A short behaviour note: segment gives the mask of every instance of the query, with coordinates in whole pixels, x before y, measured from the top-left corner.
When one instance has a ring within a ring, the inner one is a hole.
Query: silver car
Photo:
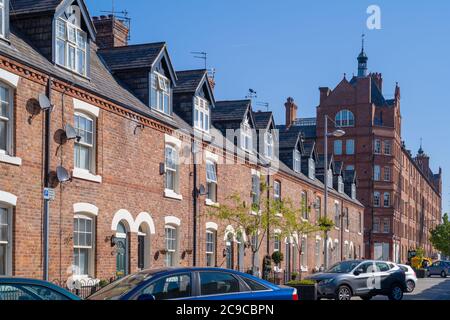
[[[450,273],[450,263],[449,263],[445,261],[437,261],[427,268],[428,273],[428,277],[430,277],[433,275],[439,275],[444,278],[446,278]]]
[[[414,291],[418,281],[418,279],[415,272],[412,268],[412,267],[407,265],[403,265],[399,264],[398,266],[405,272],[407,291],[408,293],[412,293]]]

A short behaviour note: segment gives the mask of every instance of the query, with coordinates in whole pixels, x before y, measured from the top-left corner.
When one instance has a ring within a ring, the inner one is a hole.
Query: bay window
[[[381,154],[381,152],[382,144],[380,139],[375,139],[374,142],[374,153],[377,154]]]
[[[171,85],[169,79],[156,71],[151,73],[151,107],[155,109],[168,115],[171,115],[172,111],[171,104]]]
[[[392,153],[392,145],[391,141],[387,140],[389,141],[384,141],[384,154],[387,155],[391,155]]]
[[[389,167],[385,167],[384,170],[384,181],[388,181],[387,182],[391,181],[391,168]]]
[[[165,259],[166,267],[172,267],[176,266],[177,262],[178,241],[177,238],[177,228],[173,226],[169,225],[166,225],[165,230],[165,234],[166,254]]]
[[[13,136],[13,105],[12,90],[8,87],[0,83],[0,154],[6,154],[11,155],[13,151]]]
[[[204,132],[209,132],[210,130],[210,110],[209,103],[206,99],[196,96],[194,98],[194,128],[198,129]]]
[[[79,141],[75,140],[74,149],[74,156],[75,168],[80,169],[87,171],[91,173],[95,173],[95,122],[93,118],[83,113],[76,112],[74,117],[75,123],[75,128],[77,135],[81,138]]]
[[[61,18],[56,20],[56,44],[55,51],[56,63],[59,65],[69,69],[81,75],[86,76],[87,66],[87,34],[78,26]]]
[[[207,181],[207,199],[215,203],[217,202],[217,174],[216,165],[215,163],[211,161],[207,161],[206,163]]]
[[[74,274],[77,276],[85,276],[83,277],[93,276],[94,263],[93,262],[95,256],[94,247],[94,220],[87,216],[81,215],[77,215],[74,219],[73,244],[74,244]]]
[[[390,207],[391,205],[391,197],[390,193],[386,192],[385,194],[384,192],[384,207]]]
[[[166,145],[165,152],[165,189],[177,193],[179,192],[178,179],[179,175],[178,156],[178,152],[174,147],[170,145]]]

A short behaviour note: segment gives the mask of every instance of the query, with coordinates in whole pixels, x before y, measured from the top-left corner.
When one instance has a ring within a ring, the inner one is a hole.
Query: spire
[[[367,67],[368,58],[365,52],[365,34],[363,34],[362,37],[362,47],[361,52],[358,57],[357,59],[358,61],[358,77],[366,77],[368,68]]]

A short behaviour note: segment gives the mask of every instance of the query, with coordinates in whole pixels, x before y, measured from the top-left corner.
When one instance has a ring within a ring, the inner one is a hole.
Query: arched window
[[[341,110],[336,116],[335,121],[337,126],[342,127],[353,127],[355,124],[355,119],[354,115],[351,111],[347,110]]]
[[[91,216],[87,214],[78,214],[74,216],[73,244],[74,248],[74,275],[80,277],[94,277],[95,261],[95,235],[94,231],[95,219]]]
[[[381,197],[380,192],[375,192],[374,195],[374,206],[376,207],[380,207],[381,205]]]
[[[13,149],[13,128],[14,124],[13,117],[14,114],[13,109],[13,90],[9,87],[0,82],[0,154],[12,155]]]

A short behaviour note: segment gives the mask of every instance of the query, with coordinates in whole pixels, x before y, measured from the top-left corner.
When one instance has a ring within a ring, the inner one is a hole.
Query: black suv
[[[407,291],[404,271],[394,264],[382,261],[362,260],[350,260],[338,263],[333,266],[326,272],[313,275],[307,278],[317,282],[318,294],[318,298],[329,298],[339,300],[349,300],[354,296],[358,296],[365,300],[370,300],[373,296],[380,295],[388,296],[389,300],[403,300],[403,293]]]

